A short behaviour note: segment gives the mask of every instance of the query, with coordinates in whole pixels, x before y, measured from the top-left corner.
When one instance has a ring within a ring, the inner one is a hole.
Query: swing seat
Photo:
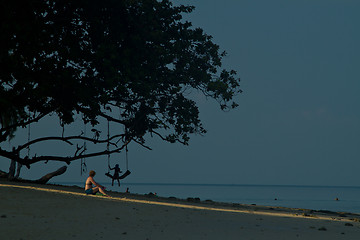
[[[126,172],[117,178],[116,178],[112,175],[109,173],[105,173],[105,175],[115,180],[119,179],[123,179],[132,173],[128,170]]]

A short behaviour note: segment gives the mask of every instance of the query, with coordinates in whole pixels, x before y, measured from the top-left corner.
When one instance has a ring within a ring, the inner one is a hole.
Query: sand
[[[120,193],[111,193],[111,198],[96,196],[84,195],[82,188],[48,185],[22,184],[0,180],[0,240],[65,239],[139,239],[144,240],[175,239],[255,239],[287,239],[360,239],[360,216],[356,214],[312,211],[304,209],[296,209],[207,202],[200,202],[195,199],[183,200],[178,199]]]

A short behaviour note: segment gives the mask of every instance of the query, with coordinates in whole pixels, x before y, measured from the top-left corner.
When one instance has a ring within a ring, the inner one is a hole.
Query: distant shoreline
[[[360,186],[350,186],[334,185],[336,186],[328,185],[293,185],[267,184],[232,184],[204,183],[161,183],[153,182],[155,183],[129,182],[125,182],[122,184],[129,185],[156,185],[163,186],[161,185],[170,186],[172,185],[177,186],[226,186],[255,187],[273,187],[271,186],[278,187],[298,187],[303,188],[301,187],[318,188],[360,188]],[[49,184],[69,186],[71,186],[67,184],[73,184],[73,183],[81,185],[84,183],[80,182],[63,182],[59,181],[61,182],[57,182],[49,183]],[[99,182],[102,183],[104,182]]]
[[[104,182],[102,183],[109,190],[117,192],[125,192],[128,187],[131,193],[146,194],[152,192],[162,197],[173,197],[185,199],[189,197],[198,198],[202,200],[212,200],[218,202],[248,204],[249,205],[254,204],[264,206],[274,206],[292,208],[297,208],[332,211],[337,212],[345,212],[360,213],[360,187],[318,186],[308,186],[276,185],[257,185],[235,184],[197,184],[149,183],[121,183],[120,189],[117,184],[111,186],[110,182]],[[53,182],[56,184],[71,186],[73,185],[83,187],[83,182]]]
[[[108,198],[101,196],[86,196],[81,187],[48,184],[44,185],[15,183],[2,180],[0,184],[0,232],[6,236],[14,236],[7,239],[43,239],[47,238],[62,239],[71,237],[84,239],[91,237],[98,239],[105,239],[121,235],[126,239],[170,239],[174,237],[185,239],[220,239],[223,233],[231,239],[237,239],[241,236],[257,239],[272,239],[271,236],[286,239],[291,239],[298,235],[311,239],[318,239],[322,237],[329,239],[335,239],[334,231],[338,234],[344,235],[345,239],[352,239],[360,234],[360,215],[356,214],[275,207],[255,206],[251,205],[219,203],[211,201],[202,201],[193,198],[183,199],[158,197],[150,194],[145,195],[109,192],[112,198]],[[23,231],[17,231],[20,227]],[[260,238],[265,236],[270,238]]]
[[[265,210],[264,214],[270,214],[267,212],[274,212],[281,213],[290,217],[313,217],[333,220],[356,221],[360,221],[360,214],[347,212],[340,212],[324,210],[318,210],[272,206],[262,206],[254,204],[246,204],[234,203],[218,202],[210,200],[201,200],[195,197],[190,197],[185,199],[174,197],[166,197],[158,196],[152,193],[146,194],[128,193],[112,191],[108,191],[109,194],[113,196],[113,199],[121,200],[123,198],[138,200],[162,202],[168,202],[166,201],[174,202],[203,205],[217,207],[221,206],[232,209],[235,211],[240,211],[252,213],[261,214],[261,210]],[[82,187],[75,185],[72,186],[52,183],[46,184],[36,184],[16,182],[10,182],[6,180],[4,181],[0,181],[0,186],[15,187],[26,189],[26,188],[41,191],[47,191],[68,194],[74,194],[82,196],[86,196]]]

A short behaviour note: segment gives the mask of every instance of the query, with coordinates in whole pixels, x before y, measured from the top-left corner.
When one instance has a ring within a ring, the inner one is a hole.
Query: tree
[[[1,1],[0,11],[0,156],[27,166],[40,161],[60,161],[68,163],[82,158],[98,156],[120,152],[129,142],[135,142],[145,147],[145,134],[156,135],[165,141],[188,144],[190,134],[202,134],[206,132],[201,123],[197,105],[187,94],[189,90],[196,90],[208,97],[218,101],[222,110],[234,108],[238,105],[233,101],[234,96],[241,91],[235,71],[222,69],[221,62],[225,54],[201,28],[193,28],[191,22],[183,21],[181,15],[191,13],[194,7],[190,6],[173,6],[169,0],[158,1],[154,0],[107,0],[103,1],[89,0],[68,1],[64,0],[30,0],[24,1]],[[11,150],[6,150],[1,144],[12,139],[18,128],[23,128],[30,124],[40,124],[47,115],[56,115],[62,127],[73,124],[78,117],[83,123],[92,125],[93,137],[87,137],[81,132],[72,135],[44,136],[16,146]],[[74,146],[74,154],[70,156],[60,156],[42,155],[24,156],[23,152],[29,146],[48,141],[57,141]],[[108,138],[99,128],[103,120],[123,126],[125,131],[112,132]],[[88,152],[78,141],[111,146],[100,151]]]

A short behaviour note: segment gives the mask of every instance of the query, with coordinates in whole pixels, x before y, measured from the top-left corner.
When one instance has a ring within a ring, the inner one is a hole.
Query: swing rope
[[[128,167],[128,149],[127,144],[125,148],[126,154],[126,170],[130,169]]]
[[[110,141],[109,120],[108,123],[108,134],[107,143],[108,161],[108,171],[105,175],[114,180],[124,179],[126,177],[132,173],[129,171],[128,160],[128,151],[127,142],[123,143],[125,144],[125,148],[126,164],[126,172],[121,175],[122,176],[115,177],[115,176],[110,174],[110,155],[109,151]],[[125,131],[126,132],[127,132],[126,128]]]
[[[109,173],[111,169],[110,168],[110,151],[109,153],[110,147],[110,128],[109,119],[107,122],[107,151],[108,167],[108,173]]]
[[[30,123],[28,125],[28,144],[30,142],[31,138]],[[27,155],[29,159],[30,157],[30,145],[28,145],[27,148]]]
[[[87,172],[87,166],[85,161],[87,160],[85,158],[81,158],[81,175],[86,172]],[[85,154],[86,148],[87,150],[86,142],[84,139],[83,146],[84,152]],[[86,125],[84,122],[84,129],[83,133],[86,138]]]

